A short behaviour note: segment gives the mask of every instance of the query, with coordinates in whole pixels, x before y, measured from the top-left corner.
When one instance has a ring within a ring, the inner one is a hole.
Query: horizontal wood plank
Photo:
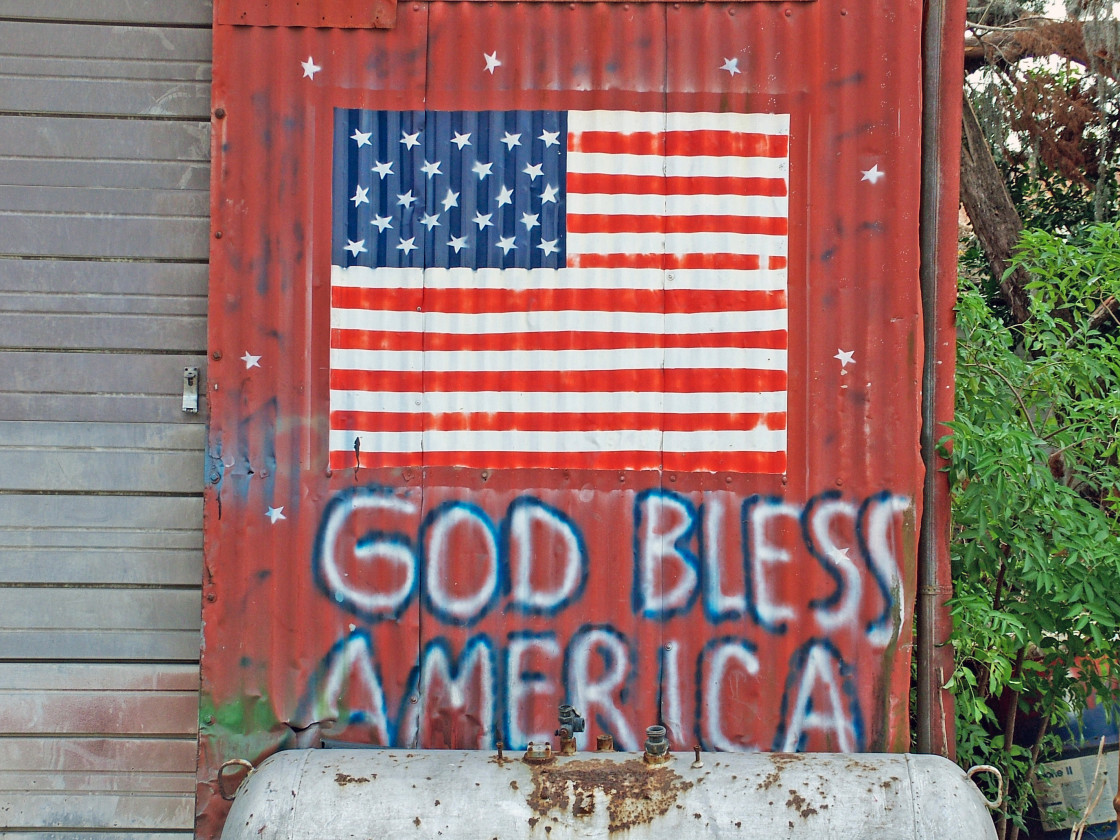
[[[65,298],[76,296],[85,301],[93,297],[98,308],[93,311],[113,312],[128,311],[137,305],[145,312],[168,314],[204,314],[208,279],[208,265],[149,262],[99,262],[64,260],[25,260],[14,258],[0,261],[0,294],[4,310],[26,308],[16,296],[39,294],[65,308],[70,306]],[[162,309],[150,301],[166,301]]]
[[[156,547],[167,545],[176,548],[202,547],[199,529],[202,513],[202,499],[197,497],[93,496],[10,495],[4,496],[4,504],[0,505],[0,545],[70,545],[69,540],[24,543],[11,541],[4,534],[21,534],[29,530],[45,530],[45,524],[51,524],[54,530],[76,530],[86,534],[88,543],[96,548],[117,545],[126,533],[134,533],[137,537],[120,543],[123,547]]]
[[[0,691],[0,736],[26,733],[101,736],[131,735],[192,737],[197,734],[198,706],[198,692],[138,692],[134,693],[69,691],[40,692],[20,691]]]
[[[35,19],[47,21],[99,21],[108,23],[191,24],[208,27],[211,22],[213,13],[211,0],[180,0],[174,3],[163,0],[49,0],[4,0],[0,19]]]
[[[21,212],[0,209],[0,254],[8,256],[26,256],[106,258],[189,260],[205,261],[208,257],[209,241],[209,219],[202,217],[169,218],[136,216],[127,218],[95,215],[75,216],[38,212]]]
[[[28,792],[125,792],[193,794],[196,784],[195,775],[187,770],[176,773],[158,773],[123,770],[105,770],[94,772],[51,772],[45,767],[43,772],[11,772],[0,769],[0,791],[21,790]]]
[[[65,584],[108,585],[125,582],[135,586],[184,586],[199,585],[202,578],[202,555],[201,550],[157,548],[147,550],[127,549],[116,546],[91,547],[87,545],[66,548],[46,547],[24,548],[3,548],[4,537],[0,534],[0,584]],[[99,541],[105,539],[104,535],[99,535]]]
[[[197,666],[161,663],[157,664],[85,663],[0,663],[0,691],[77,691],[81,692],[104,691],[139,693],[197,691],[199,686],[199,674]]]
[[[72,661],[91,660],[125,661],[132,660],[198,662],[200,652],[201,630],[150,630],[143,631],[131,630],[121,631],[76,629],[45,632],[41,629],[21,630],[0,628],[0,658],[14,660]]]
[[[199,414],[188,414],[181,411],[182,372],[185,367],[197,367],[205,373],[207,358],[200,354],[174,355],[102,352],[6,352],[0,348],[0,420],[51,420],[63,417],[73,421],[120,421],[201,424],[206,416],[205,394],[200,394]]]
[[[76,828],[148,829],[171,828],[184,829],[193,825],[194,796],[169,794],[117,793],[92,794],[81,792],[43,792],[25,793],[14,791],[5,794],[3,817],[8,827],[17,828],[23,826],[48,826],[54,828],[68,826]]]
[[[22,76],[46,75],[55,77],[169,79],[208,81],[212,42],[210,30],[200,27],[167,27],[136,25],[106,25],[80,22],[41,22],[24,19],[6,22],[0,29],[0,75],[12,73]]]
[[[125,631],[191,631],[198,635],[201,621],[201,596],[197,589],[136,589],[0,587],[0,629],[35,630],[45,633],[56,631],[81,631],[96,635],[98,631],[120,632]]]
[[[28,737],[0,737],[0,767],[12,772],[39,771],[45,768],[52,768],[60,772],[92,772],[102,770],[120,771],[129,770],[136,773],[155,772],[182,772],[184,767],[194,767],[197,751],[195,739],[166,739],[156,738],[134,739]]]

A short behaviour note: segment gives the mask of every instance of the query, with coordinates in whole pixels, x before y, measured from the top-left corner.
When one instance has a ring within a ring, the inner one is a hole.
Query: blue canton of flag
[[[436,112],[335,109],[332,263],[341,266],[436,268],[557,268],[565,265],[565,196],[567,115],[561,111]]]

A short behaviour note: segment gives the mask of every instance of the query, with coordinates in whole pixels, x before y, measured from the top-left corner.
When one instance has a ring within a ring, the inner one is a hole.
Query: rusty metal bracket
[[[256,769],[252,763],[243,759],[229,759],[220,766],[217,777],[219,792],[223,799],[229,801],[233,801],[241,787],[252,775]],[[247,773],[232,793],[228,793],[226,787],[226,781],[227,776],[224,775],[226,768],[232,766],[239,766],[248,768]]]

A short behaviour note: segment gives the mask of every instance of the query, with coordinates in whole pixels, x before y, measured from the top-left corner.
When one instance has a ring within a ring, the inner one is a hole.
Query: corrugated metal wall
[[[181,412],[181,375],[185,365],[204,367],[208,228],[210,2],[203,0],[5,0],[0,3],[0,831],[6,836],[188,837],[192,826],[198,676],[203,416]]]

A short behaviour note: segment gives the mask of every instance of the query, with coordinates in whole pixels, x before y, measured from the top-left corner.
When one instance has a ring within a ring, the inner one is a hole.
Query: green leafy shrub
[[[1120,661],[1120,334],[1114,299],[1120,292],[1120,224],[1086,227],[1080,235],[1062,238],[1040,231],[1026,231],[1016,259],[1033,277],[1031,318],[1022,326],[997,319],[979,287],[963,282],[958,307],[957,405],[951,440],[951,480],[954,528],[952,554],[955,593],[950,603],[955,623],[952,640],[958,665],[949,683],[957,701],[958,759],[963,766],[981,763],[998,765],[1009,781],[1009,795],[998,826],[1000,837],[1016,837],[1032,800],[1030,783],[1037,761],[1046,759],[1050,726],[1081,710],[1095,691],[1103,697]]]

